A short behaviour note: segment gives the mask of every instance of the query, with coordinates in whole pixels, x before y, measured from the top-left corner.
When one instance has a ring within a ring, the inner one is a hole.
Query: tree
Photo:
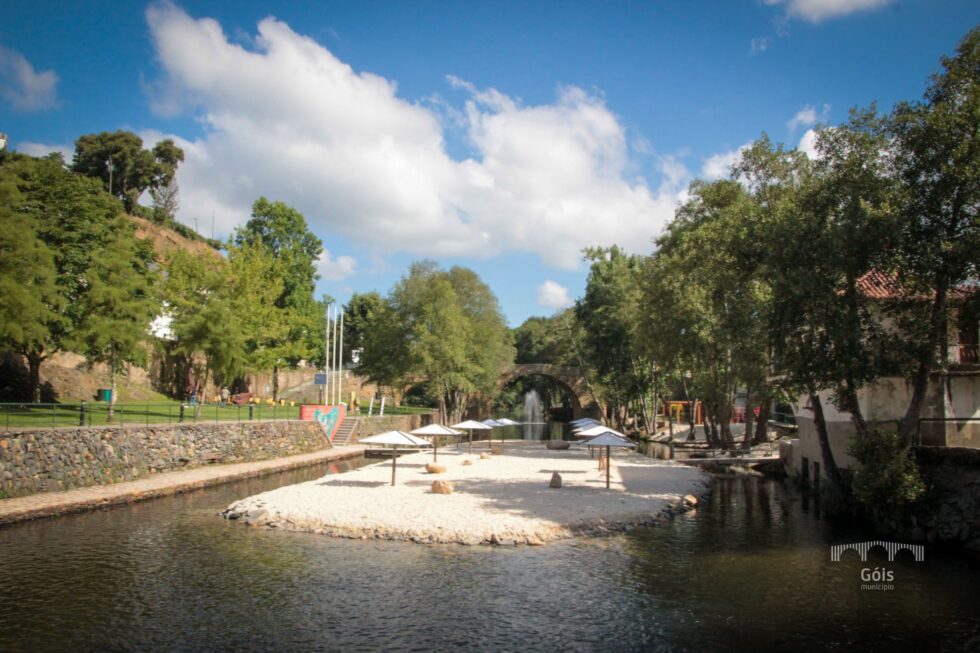
[[[31,331],[33,337],[22,342],[23,347],[18,350],[27,359],[29,375],[28,394],[34,402],[40,400],[40,367],[49,356],[70,346],[71,337],[85,315],[84,298],[90,287],[89,282],[95,254],[109,242],[113,230],[118,228],[119,203],[101,189],[97,181],[69,174],[60,155],[36,158],[13,153],[7,156],[0,168],[0,186],[6,189],[4,206],[10,213],[23,216],[30,221],[38,239],[44,243],[53,255],[55,296],[48,302],[52,310],[35,313],[37,321]]]
[[[104,363],[108,366],[111,395],[108,419],[112,419],[117,396],[116,383],[117,376],[125,371],[125,364],[143,364],[146,357],[146,342],[149,324],[160,311],[160,305],[153,293],[155,276],[151,266],[152,254],[146,245],[135,240],[132,225],[119,219],[117,229],[109,243],[95,255],[92,273],[88,278],[90,286],[84,298],[85,313],[74,339],[90,363]]]
[[[344,345],[345,349],[344,360],[348,362],[352,360],[351,357],[354,350],[365,350],[366,344],[365,339],[371,320],[384,309],[385,300],[379,293],[372,291],[367,293],[354,293],[344,308]]]
[[[148,189],[155,189],[169,185],[172,181],[179,163],[183,161],[184,152],[169,139],[161,141],[150,150],[143,149],[143,140],[131,131],[119,130],[117,131],[83,135],[76,140],[72,170],[78,174],[102,180],[105,188],[110,194],[123,200],[125,211],[132,213],[141,194]]]
[[[703,402],[707,439],[715,445],[734,446],[730,425],[736,390],[740,387],[759,388],[765,377],[765,307],[769,289],[752,274],[755,257],[751,239],[752,227],[757,217],[755,203],[739,184],[728,180],[694,182],[689,190],[691,199],[678,209],[674,220],[657,242],[658,250],[646,267],[643,286],[644,305],[648,308],[638,328],[645,341],[643,348],[667,369],[679,371],[685,379],[690,374],[691,388]]]
[[[315,283],[318,278],[315,265],[323,251],[322,242],[308,228],[304,215],[282,202],[272,202],[261,196],[253,205],[252,218],[236,233],[234,241],[237,246],[249,245],[262,248],[275,262],[282,283],[281,290],[274,303],[276,308],[283,313],[277,321],[286,326],[283,337],[268,341],[267,353],[273,373],[273,396],[278,399],[278,369],[282,364],[295,365],[302,359],[308,359],[322,339],[320,310],[314,298]]]
[[[6,174],[0,177],[0,219],[5,227],[0,232],[0,345],[26,355],[38,351],[43,351],[52,338],[51,328],[60,322],[61,301],[55,284],[56,272],[53,253],[38,237],[36,218],[19,212],[23,199],[14,181]],[[30,366],[30,401],[40,402],[39,364]]]
[[[176,218],[176,214],[179,207],[179,190],[176,179],[174,178],[166,184],[157,187],[150,190],[152,201],[152,213],[154,221],[161,224],[168,224],[173,222]]]
[[[175,250],[167,264],[167,277],[162,291],[171,319],[171,328],[176,344],[174,352],[184,357],[183,368],[193,370],[202,391],[212,374],[218,384],[229,385],[245,366],[246,346],[241,319],[233,308],[236,286],[228,282],[227,263],[222,259],[208,259],[193,255],[184,250]]]
[[[618,428],[625,428],[629,413],[642,415],[645,428],[649,431],[653,421],[653,414],[649,402],[652,386],[652,362],[645,354],[634,335],[634,325],[644,317],[640,299],[640,274],[643,259],[634,255],[627,255],[616,246],[609,248],[593,248],[585,250],[585,259],[592,262],[584,297],[576,303],[574,311],[583,336],[580,359],[586,379],[613,409]]]
[[[914,362],[911,399],[900,430],[906,441],[911,441],[917,426],[931,371],[945,368],[948,349],[946,345],[950,316],[950,293],[966,281],[980,276],[977,253],[980,249],[980,145],[977,125],[980,120],[980,27],[975,27],[961,40],[954,57],[941,59],[942,71],[934,75],[922,102],[897,104],[892,116],[892,127],[904,197],[901,260],[899,266],[904,281],[912,290],[927,293],[930,298],[928,314],[918,330],[924,337],[908,342]]]
[[[370,316],[364,334],[364,353],[360,370],[379,385],[402,387],[420,381],[424,383],[427,396],[439,403],[441,419],[458,422],[471,400],[477,397],[492,397],[495,392],[495,383],[503,367],[513,361],[513,352],[506,327],[496,299],[488,287],[472,271],[457,267],[445,272],[431,261],[413,263],[408,272],[391,291],[386,302]]]

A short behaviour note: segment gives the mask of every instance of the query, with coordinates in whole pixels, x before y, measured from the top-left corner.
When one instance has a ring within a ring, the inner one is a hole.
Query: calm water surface
[[[341,540],[321,536],[252,529],[216,516],[231,501],[262,491],[348,469],[349,464],[334,464],[99,512],[0,528],[0,651],[306,651],[310,650],[665,651],[980,651],[980,569],[967,559],[927,547],[925,563],[884,560],[830,562],[829,544],[866,539],[860,534],[837,532],[797,496],[776,482],[734,478],[716,479],[713,496],[701,509],[661,526],[607,538],[510,549]],[[894,571],[893,591],[862,591],[860,569],[877,566]]]

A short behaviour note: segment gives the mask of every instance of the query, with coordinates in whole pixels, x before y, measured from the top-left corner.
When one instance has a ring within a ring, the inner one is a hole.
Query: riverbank
[[[60,492],[46,492],[20,497],[0,500],[0,526],[13,523],[96,509],[114,505],[131,503],[190,491],[210,486],[327,462],[360,456],[364,449],[363,445],[325,449],[310,453],[254,462],[206,466],[180,471],[162,473],[135,480],[108,485],[92,486]]]
[[[710,486],[707,476],[699,470],[672,462],[650,459],[637,454],[612,451],[611,489],[605,489],[605,474],[583,446],[561,451],[547,450],[542,442],[511,442],[493,446],[502,453],[483,459],[480,454],[488,451],[485,443],[474,444],[474,455],[452,449],[440,449],[438,463],[446,467],[445,473],[428,474],[424,466],[433,459],[430,452],[399,456],[396,486],[391,486],[391,463],[387,461],[343,474],[274,490],[235,502],[222,514],[252,525],[352,538],[371,538],[436,543],[485,544],[539,544],[580,534],[625,530],[661,519],[684,508],[684,496],[704,497]],[[453,494],[434,494],[430,488],[434,480],[448,481],[454,485]],[[554,471],[562,476],[562,488],[548,487]]]

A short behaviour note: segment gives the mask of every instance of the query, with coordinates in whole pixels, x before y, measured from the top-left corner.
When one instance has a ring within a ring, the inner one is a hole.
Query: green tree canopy
[[[183,151],[170,139],[161,140],[150,150],[143,149],[143,140],[131,131],[119,130],[117,131],[83,135],[76,140],[72,170],[78,174],[102,180],[104,187],[110,194],[122,199],[126,210],[132,213],[141,194],[148,189],[157,189],[168,186],[173,180],[178,166],[184,157]]]

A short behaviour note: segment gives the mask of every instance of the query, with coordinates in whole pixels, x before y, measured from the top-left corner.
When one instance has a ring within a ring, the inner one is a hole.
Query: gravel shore
[[[425,464],[432,461],[432,452],[403,455],[398,460],[396,485],[391,487],[391,459],[353,471],[279,489],[236,501],[221,515],[251,525],[353,538],[395,539],[431,543],[490,544],[541,544],[555,539],[620,530],[666,518],[673,513],[687,509],[708,491],[707,476],[697,469],[669,461],[654,460],[632,452],[612,451],[611,489],[605,489],[605,474],[583,446],[561,451],[547,450],[543,442],[511,442],[493,447],[500,453],[481,459],[480,454],[488,451],[484,441],[469,456],[464,449],[440,449],[438,463],[446,467],[445,473],[427,474]],[[430,490],[434,480],[449,481],[455,487],[452,494],[435,494]],[[562,487],[555,489],[548,486],[554,471],[561,475]]]

